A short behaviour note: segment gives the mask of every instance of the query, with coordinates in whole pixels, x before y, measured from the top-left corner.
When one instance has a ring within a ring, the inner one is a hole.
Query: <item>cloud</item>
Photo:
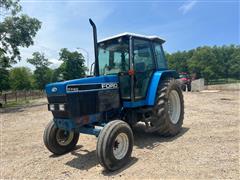
[[[179,7],[179,11],[180,11],[184,14],[188,13],[196,4],[198,2],[195,0],[193,1],[188,1],[184,2],[184,4]]]

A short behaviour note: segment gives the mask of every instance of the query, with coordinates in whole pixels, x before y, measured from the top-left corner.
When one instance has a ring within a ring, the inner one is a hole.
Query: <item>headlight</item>
[[[65,111],[66,109],[66,105],[64,104],[49,104],[49,110],[52,111]]]
[[[65,105],[63,104],[59,104],[59,111],[65,111]]]
[[[55,109],[55,105],[54,104],[50,104],[49,107],[50,111],[54,111]]]

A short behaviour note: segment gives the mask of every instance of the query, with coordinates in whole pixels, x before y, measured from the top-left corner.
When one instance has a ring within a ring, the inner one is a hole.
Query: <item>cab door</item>
[[[147,94],[148,87],[153,73],[155,68],[155,64],[153,52],[152,48],[152,44],[150,41],[142,39],[134,38],[133,41],[133,54],[134,74],[134,99],[135,101],[145,99]]]

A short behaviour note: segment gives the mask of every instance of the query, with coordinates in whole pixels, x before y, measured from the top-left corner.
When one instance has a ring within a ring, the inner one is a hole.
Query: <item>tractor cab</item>
[[[95,67],[96,72],[101,76],[113,75],[117,75],[119,79],[120,94],[122,101],[130,101],[134,102],[146,99],[148,88],[152,77],[155,71],[160,70],[167,70],[167,65],[163,50],[162,45],[165,41],[157,36],[145,36],[137,34],[131,33],[123,33],[121,34],[107,38],[98,42],[98,61],[99,61]]]

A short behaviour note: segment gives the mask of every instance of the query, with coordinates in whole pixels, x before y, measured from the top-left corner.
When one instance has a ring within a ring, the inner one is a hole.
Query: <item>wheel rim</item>
[[[70,144],[72,141],[74,136],[74,132],[72,130],[71,132],[60,129],[58,129],[56,135],[56,139],[58,144],[62,146],[66,146]]]
[[[124,157],[127,153],[129,145],[129,140],[127,135],[123,133],[120,133],[116,138],[114,142],[113,151],[114,157],[119,160],[123,158],[124,158]]]
[[[180,102],[180,98],[178,92],[176,90],[172,90],[169,95],[168,104],[168,112],[170,116],[170,119],[173,124],[177,124],[177,123],[179,120],[181,108]]]

